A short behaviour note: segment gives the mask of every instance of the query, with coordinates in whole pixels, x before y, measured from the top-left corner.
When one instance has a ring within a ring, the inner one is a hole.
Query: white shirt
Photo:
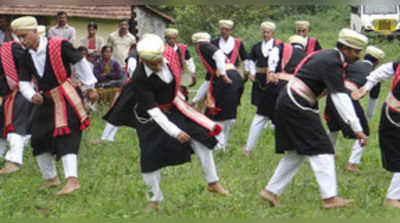
[[[359,120],[357,116],[351,99],[349,95],[345,93],[333,93],[335,94],[330,94],[330,96],[334,105],[340,116],[345,123],[349,125],[354,132],[359,132],[363,131],[362,127]],[[339,49],[335,48],[334,49],[339,53],[342,63],[346,62],[345,61],[345,57]]]
[[[147,110],[147,112],[156,123],[169,135],[176,138],[182,130],[176,126],[173,122],[169,121],[167,117],[158,107],[154,107],[154,108]],[[164,64],[161,71],[157,72],[155,72],[151,69],[145,64],[144,63],[145,73],[147,77],[149,77],[154,74],[158,76],[163,82],[167,83],[171,83],[173,79],[173,75],[170,71],[167,64],[169,62],[164,59]]]
[[[195,73],[195,68],[196,68],[193,58],[189,58],[191,59],[185,60],[186,65],[188,69],[191,73]],[[174,47],[173,47],[176,52],[178,49],[178,47],[175,43]]]
[[[83,92],[90,88],[93,88],[97,80],[94,75],[92,70],[90,67],[89,62],[85,59],[87,58],[83,58],[72,66],[75,71],[77,79],[83,84],[82,88]],[[29,49],[29,53],[31,56],[37,73],[39,77],[43,77],[45,68],[48,39],[44,36],[40,36],[38,50]],[[31,83],[27,81],[20,81],[19,84],[20,91],[26,99],[30,101],[32,100],[32,96],[36,93]]]
[[[268,58],[268,67],[269,71],[273,73],[277,72],[276,70],[278,66],[278,62],[282,59],[279,57],[281,57],[279,48],[276,46],[274,47],[273,47]],[[304,49],[300,46],[295,44],[296,45],[291,45],[295,48],[298,48],[303,50]]]
[[[395,75],[395,71],[393,67],[393,62],[389,62],[391,63],[386,63],[382,65],[370,73],[367,77],[367,83],[362,87],[369,91],[378,83],[383,80],[387,79]]]
[[[229,54],[234,49],[235,41],[233,37],[231,36],[229,36],[226,42],[223,37],[220,37],[219,42],[219,47],[225,54]]]
[[[127,71],[130,79],[131,78],[132,78],[137,65],[137,60],[134,58],[132,57],[128,59],[127,66]]]
[[[226,75],[226,71],[225,67],[226,61],[226,56],[219,48],[213,55],[212,57],[216,64],[216,66],[220,73],[220,75]]]
[[[272,50],[274,46],[273,47],[274,39],[272,38],[268,41],[263,40],[261,44],[261,50],[264,57],[269,57]],[[248,70],[253,77],[256,73],[256,61],[250,60],[248,60],[248,65],[247,63]]]

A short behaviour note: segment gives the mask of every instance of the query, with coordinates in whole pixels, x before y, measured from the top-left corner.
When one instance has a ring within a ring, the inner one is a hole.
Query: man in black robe
[[[365,84],[367,80],[366,78],[375,68],[384,57],[384,52],[376,47],[368,46],[363,60],[347,66],[345,73],[345,86],[349,93],[357,90]],[[336,146],[337,136],[339,131],[342,131],[344,137],[349,138],[356,139],[355,135],[349,126],[343,122],[334,106],[329,96],[327,99],[325,110],[325,117],[329,130],[329,135],[337,155]],[[357,173],[361,170],[357,167],[361,162],[362,155],[365,148],[361,146],[358,140],[356,140],[352,148],[352,152],[347,165],[345,169],[348,171]],[[367,136],[369,135],[368,121],[363,108],[359,101],[355,100],[352,100],[356,113]]]
[[[86,59],[66,40],[56,37],[48,38],[38,35],[36,17],[25,16],[16,19],[11,23],[12,28],[26,49],[25,62],[19,73],[19,89],[25,98],[38,106],[33,119],[31,144],[41,172],[46,182],[41,188],[45,189],[62,184],[58,178],[54,160],[52,155],[56,155],[57,160],[62,160],[65,177],[67,181],[62,190],[57,193],[59,195],[71,193],[79,188],[77,155],[81,139],[82,131],[90,125],[89,117],[83,103],[82,93],[78,85],[82,85],[83,92],[91,102],[95,102],[99,96],[93,86],[97,81]],[[71,77],[71,64],[75,67],[76,77]],[[37,80],[37,91],[31,83],[32,77]]]
[[[339,33],[337,48],[322,51],[310,55],[303,59],[295,73],[279,96],[275,111],[276,125],[275,136],[277,153],[285,153],[273,175],[265,189],[260,192],[261,197],[276,207],[281,206],[277,196],[282,194],[287,186],[303,164],[305,160],[309,161],[312,169],[319,185],[324,208],[335,208],[347,206],[354,201],[341,198],[337,196],[337,188],[334,153],[333,147],[322,125],[318,110],[318,100],[327,90],[335,106],[344,122],[349,124],[362,145],[366,144],[367,138],[355,113],[354,108],[344,86],[343,72],[345,62],[352,63],[359,59],[360,53],[368,41],[367,37],[349,29],[342,29]]]
[[[160,172],[163,167],[182,164],[189,161],[193,152],[198,156],[208,185],[207,190],[224,195],[228,195],[227,191],[220,187],[212,150],[217,143],[215,136],[222,128],[185,102],[182,94],[179,89],[181,70],[178,57],[173,48],[164,48],[164,44],[160,37],[153,34],[147,34],[138,42],[137,50],[142,60],[138,66],[128,87],[132,88],[134,104],[133,111],[136,122],[135,128],[139,139],[141,170],[145,184],[149,186],[153,194],[149,199],[149,207],[157,209],[163,197],[160,185],[161,176]]]

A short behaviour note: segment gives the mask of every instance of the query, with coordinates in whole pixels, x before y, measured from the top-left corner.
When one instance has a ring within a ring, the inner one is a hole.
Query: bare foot
[[[17,164],[12,162],[7,161],[5,164],[5,166],[1,169],[0,170],[0,175],[8,175],[18,171],[20,169],[20,165]]]
[[[356,166],[358,165],[350,163],[344,168],[348,171],[354,173],[359,173],[360,171],[360,169]]]
[[[62,184],[61,183],[61,182],[57,176],[53,178],[46,181],[46,183],[41,186],[40,189],[42,190],[46,190],[52,187],[56,187]]]
[[[400,201],[386,198],[384,202],[384,204],[392,207],[399,208],[400,208]]]
[[[148,205],[146,206],[145,211],[148,212],[152,210],[156,211],[158,212],[160,208],[160,206],[159,202],[154,201],[150,201]]]
[[[65,185],[62,190],[56,193],[58,195],[63,195],[70,194],[74,191],[80,189],[80,186],[78,181],[77,178],[72,177],[67,179],[67,183]]]
[[[260,192],[260,197],[264,200],[268,201],[273,207],[281,207],[281,205],[279,201],[277,196],[271,192],[265,189]]]
[[[335,159],[339,159],[340,155],[339,153],[335,153]]]
[[[244,156],[249,157],[250,156],[250,152],[246,149],[246,146],[243,146],[241,152],[242,150],[242,153]]]
[[[224,196],[228,196],[229,194],[229,192],[221,187],[218,183],[217,181],[217,183],[213,183],[208,185],[207,190],[210,192],[214,192],[220,194]]]
[[[102,143],[102,140],[94,140],[90,143],[93,145],[98,145]]]
[[[345,199],[337,196],[329,199],[324,199],[323,202],[323,208],[327,209],[334,208],[343,208],[354,202],[354,200],[350,199]]]

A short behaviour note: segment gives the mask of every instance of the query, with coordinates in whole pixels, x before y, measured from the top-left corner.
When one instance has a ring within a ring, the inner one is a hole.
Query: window
[[[366,5],[364,9],[364,13],[367,14],[397,14],[397,6],[395,5]]]

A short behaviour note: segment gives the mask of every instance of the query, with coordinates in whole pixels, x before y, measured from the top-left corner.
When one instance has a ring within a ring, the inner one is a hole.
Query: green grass
[[[100,118],[107,111],[107,106],[99,106],[98,112],[92,114],[92,125],[84,134],[79,155],[79,178],[81,189],[69,196],[59,197],[54,194],[61,188],[39,191],[39,187],[43,182],[36,161],[32,156],[30,147],[26,149],[23,169],[14,175],[0,178],[0,216],[11,217],[94,217],[127,218],[143,218],[151,216],[165,217],[169,216],[202,218],[207,217],[239,218],[252,217],[382,217],[389,219],[400,216],[399,210],[383,207],[383,200],[392,175],[381,167],[377,130],[380,112],[380,107],[371,122],[371,135],[360,167],[362,171],[359,175],[350,174],[344,171],[351,149],[352,141],[339,138],[338,145],[340,156],[336,163],[339,189],[339,195],[348,198],[352,198],[356,201],[350,208],[326,211],[322,209],[318,186],[309,165],[305,164],[280,198],[284,208],[276,209],[272,208],[258,197],[259,191],[264,188],[282,156],[274,153],[274,132],[269,129],[264,131],[250,159],[240,154],[241,146],[246,142],[249,127],[256,110],[250,103],[250,92],[251,86],[248,81],[242,100],[236,125],[232,130],[226,153],[215,153],[215,159],[222,185],[231,192],[231,196],[223,197],[207,192],[201,168],[197,158],[193,157],[194,162],[176,167],[162,168],[162,181],[161,185],[165,198],[158,214],[153,212],[147,213],[143,211],[146,204],[146,187],[143,182],[140,171],[138,141],[134,130],[122,127],[117,134],[115,143],[107,143],[96,146],[91,145],[90,142],[100,138],[105,122]],[[334,47],[338,30],[347,24],[344,18],[335,19],[335,14],[322,17],[307,17],[314,26],[312,35],[320,39],[324,48]],[[244,40],[247,48],[260,39],[258,24],[248,27],[238,27],[235,34]],[[293,23],[300,16],[292,16],[278,23],[277,37],[286,40],[293,30]],[[383,48],[387,55],[385,61],[396,60],[399,49],[399,40],[393,42],[381,41],[375,45]],[[380,106],[386,97],[391,81],[386,81],[380,95]],[[198,76],[204,76],[204,70],[197,55],[196,57]],[[63,178],[62,163],[58,163],[58,174]],[[328,21],[333,25],[326,27]],[[363,105],[368,101],[363,99]]]

